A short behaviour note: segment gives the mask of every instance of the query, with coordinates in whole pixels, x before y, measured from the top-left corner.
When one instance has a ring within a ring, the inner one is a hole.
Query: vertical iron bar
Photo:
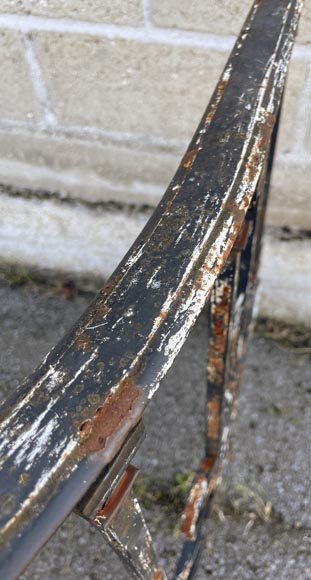
[[[166,576],[163,570],[158,566],[155,552],[152,544],[152,540],[139,503],[132,490],[133,485],[140,471],[130,463],[146,433],[141,420],[131,433],[113,462],[103,472],[93,484],[77,505],[75,511],[95,527],[103,536],[105,540],[116,553],[128,571],[131,577],[137,580],[166,580]]]
[[[98,530],[102,533],[105,540],[119,557],[133,579],[138,580],[166,580],[166,576],[164,572],[158,565],[156,556],[153,548],[151,536],[145,521],[141,508],[137,499],[132,492],[131,492],[112,519],[108,522],[103,514],[98,513],[93,523]]]
[[[257,283],[257,273],[259,260],[261,239],[266,208],[280,112],[272,133],[268,157],[263,169],[253,200],[229,258],[212,291],[209,303],[209,349],[207,371],[206,443],[206,456],[195,475],[187,504],[182,517],[181,530],[187,538],[184,545],[173,580],[189,580],[193,577],[199,561],[201,551],[205,538],[204,524],[210,510],[215,489],[220,482],[223,461],[228,447],[229,425],[235,409],[239,385],[245,357],[247,335],[250,326]]]

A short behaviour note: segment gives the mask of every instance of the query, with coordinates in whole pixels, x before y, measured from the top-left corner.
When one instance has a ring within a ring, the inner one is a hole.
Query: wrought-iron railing
[[[248,17],[206,111],[171,184],[148,223],[110,279],[79,321],[1,408],[1,579],[15,579],[73,509],[96,526],[124,562],[132,578],[156,580],[167,577],[158,565],[149,533],[131,486],[138,472],[130,463],[143,435],[142,414],[180,349],[208,298],[210,336],[207,375],[206,453],[196,472],[180,526],[185,540],[174,579],[192,579],[204,538],[204,523],[217,487],[228,440],[228,426],[234,407],[244,360],[246,340],[256,287],[258,258],[281,101],[290,53],[302,3],[298,0],[257,0]]]

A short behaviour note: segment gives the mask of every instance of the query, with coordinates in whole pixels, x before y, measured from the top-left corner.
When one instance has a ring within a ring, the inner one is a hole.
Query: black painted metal
[[[223,461],[229,446],[229,428],[235,408],[241,374],[243,370],[247,341],[252,315],[256,290],[262,232],[270,181],[280,116],[280,111],[271,136],[270,147],[257,188],[245,217],[245,222],[248,226],[245,240],[234,245],[230,255],[211,292],[208,308],[209,352],[207,375],[207,404],[216,401],[219,405],[217,414],[218,426],[216,437],[210,437],[209,430],[210,412],[207,405],[206,451],[206,458],[218,458],[211,462],[211,468],[205,471],[207,486],[211,484],[211,479],[221,475]],[[184,578],[188,580],[194,577],[198,565],[207,531],[205,521],[209,514],[214,496],[214,488],[203,497],[197,517],[195,538],[185,540],[174,578],[178,579],[180,574],[186,571]]]
[[[140,419],[143,411],[185,340],[226,261],[252,201],[269,152],[271,135],[279,109],[293,39],[302,3],[297,0],[257,0],[235,46],[217,88],[176,174],[161,202],[146,226],[105,287],[74,327],[1,409],[1,462],[0,491],[2,498],[0,515],[1,537],[1,566],[3,577],[8,580],[15,578],[78,502],[103,469],[116,456],[127,436]]]

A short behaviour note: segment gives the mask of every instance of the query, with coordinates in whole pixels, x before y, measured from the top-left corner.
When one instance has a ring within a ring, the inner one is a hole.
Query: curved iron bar
[[[214,343],[218,366],[212,370],[213,340],[209,363],[209,393],[207,431],[207,458],[196,475],[181,527],[188,538],[175,578],[192,578],[196,553],[202,537],[201,524],[206,514],[219,472],[215,470],[216,452],[225,450],[224,430],[221,426],[220,415],[230,416],[239,374],[236,369],[240,335],[245,336],[250,314],[241,317],[239,297],[245,296],[246,286],[235,273],[243,270],[243,259],[248,261],[247,271],[254,275],[254,258],[258,253],[257,235],[247,233],[243,250],[230,252],[236,243],[238,250],[245,216],[257,233],[261,230],[253,214],[254,196],[267,189],[265,169],[285,81],[286,71],[302,2],[298,0],[257,0],[254,5],[238,39],[211,100],[177,172],[155,212],[115,272],[79,321],[2,407],[1,412],[1,562],[2,576],[8,580],[16,577],[72,510],[113,460],[122,453],[140,420],[144,410],[181,347],[214,286],[217,277],[215,305],[234,304],[232,319],[221,314],[221,309],[212,308],[211,321],[227,329],[222,345]],[[154,569],[153,576],[137,572],[137,578],[161,578],[162,573]],[[226,377],[231,385],[224,393],[223,381]],[[230,265],[223,269],[231,252]],[[253,296],[254,282],[248,295]]]

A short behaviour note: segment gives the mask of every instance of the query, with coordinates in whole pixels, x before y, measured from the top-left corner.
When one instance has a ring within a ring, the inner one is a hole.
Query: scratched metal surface
[[[255,3],[208,107],[174,178],[156,211],[108,283],[75,326],[26,380],[1,410],[1,468],[0,493],[2,497],[0,517],[2,550],[1,555],[2,574],[8,580],[16,576],[69,513],[104,466],[115,456],[130,430],[137,422],[184,342],[229,254],[255,190],[269,145],[271,134],[279,107],[294,34],[302,1],[263,0]]]

